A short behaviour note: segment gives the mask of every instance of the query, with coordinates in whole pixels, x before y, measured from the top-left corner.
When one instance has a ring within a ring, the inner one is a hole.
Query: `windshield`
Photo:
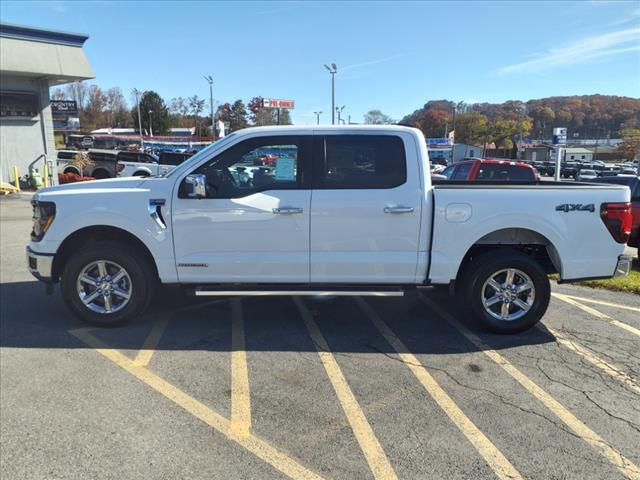
[[[198,164],[203,159],[210,157],[213,151],[215,151],[227,145],[238,133],[234,132],[215,142],[200,151],[183,163],[177,168],[171,170],[160,177],[165,178],[169,178],[177,175],[185,169],[189,169]]]

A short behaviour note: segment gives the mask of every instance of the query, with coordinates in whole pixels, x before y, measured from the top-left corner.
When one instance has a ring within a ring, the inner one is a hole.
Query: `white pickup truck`
[[[29,270],[49,285],[60,283],[63,299],[74,314],[95,325],[116,325],[128,321],[144,312],[159,284],[181,284],[198,296],[221,295],[358,295],[399,296],[412,289],[442,284],[460,296],[464,305],[491,330],[506,333],[518,332],[535,324],[545,314],[551,294],[547,273],[558,272],[561,281],[608,277],[628,273],[631,259],[622,255],[631,224],[630,191],[625,186],[546,182],[520,185],[461,181],[432,185],[425,139],[417,129],[395,126],[293,127],[252,128],[238,131],[208,147],[162,177],[102,180],[43,189],[33,198],[34,226],[27,252]],[[270,158],[269,163],[256,162],[256,158]]]

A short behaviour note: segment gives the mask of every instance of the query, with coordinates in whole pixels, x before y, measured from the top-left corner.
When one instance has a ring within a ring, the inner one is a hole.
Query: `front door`
[[[304,172],[311,153],[311,136],[263,136],[242,141],[204,163],[192,173],[206,174],[207,180],[207,197],[202,199],[185,198],[177,191],[173,204],[173,230],[178,277],[182,283],[289,283],[309,281],[309,228],[311,191],[307,187]]]
[[[426,248],[421,249],[420,238],[421,231],[428,232],[430,225],[420,228],[424,201],[417,147],[411,135],[404,134],[382,135],[375,132],[358,134],[329,134],[316,136],[316,157],[314,167],[314,188],[312,198],[311,233],[311,281],[322,283],[415,283],[418,263],[426,270]]]

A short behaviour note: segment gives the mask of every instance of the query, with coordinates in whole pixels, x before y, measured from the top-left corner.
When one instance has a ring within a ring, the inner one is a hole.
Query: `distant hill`
[[[640,99],[627,97],[594,94],[579,96],[559,96],[526,101],[526,117],[522,117],[522,101],[508,101],[501,104],[481,103],[471,105],[443,100],[428,101],[423,107],[404,117],[400,122],[412,125],[422,129],[426,136],[443,137],[446,126],[450,131],[453,123],[452,112],[455,105],[465,128],[472,128],[467,126],[469,119],[464,117],[465,112],[468,116],[484,121],[489,125],[499,123],[498,127],[509,121],[515,124],[525,123],[525,135],[534,138],[550,138],[554,127],[567,127],[569,138],[619,138],[621,129],[626,128],[640,128]]]

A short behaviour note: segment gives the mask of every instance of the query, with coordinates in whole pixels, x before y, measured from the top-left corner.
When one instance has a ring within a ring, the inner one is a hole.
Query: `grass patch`
[[[630,273],[626,276],[599,280],[588,280],[574,283],[576,284],[595,288],[599,288],[616,291],[621,291],[640,295],[640,263],[636,259],[633,263]],[[555,274],[549,277],[558,280],[558,275]]]

